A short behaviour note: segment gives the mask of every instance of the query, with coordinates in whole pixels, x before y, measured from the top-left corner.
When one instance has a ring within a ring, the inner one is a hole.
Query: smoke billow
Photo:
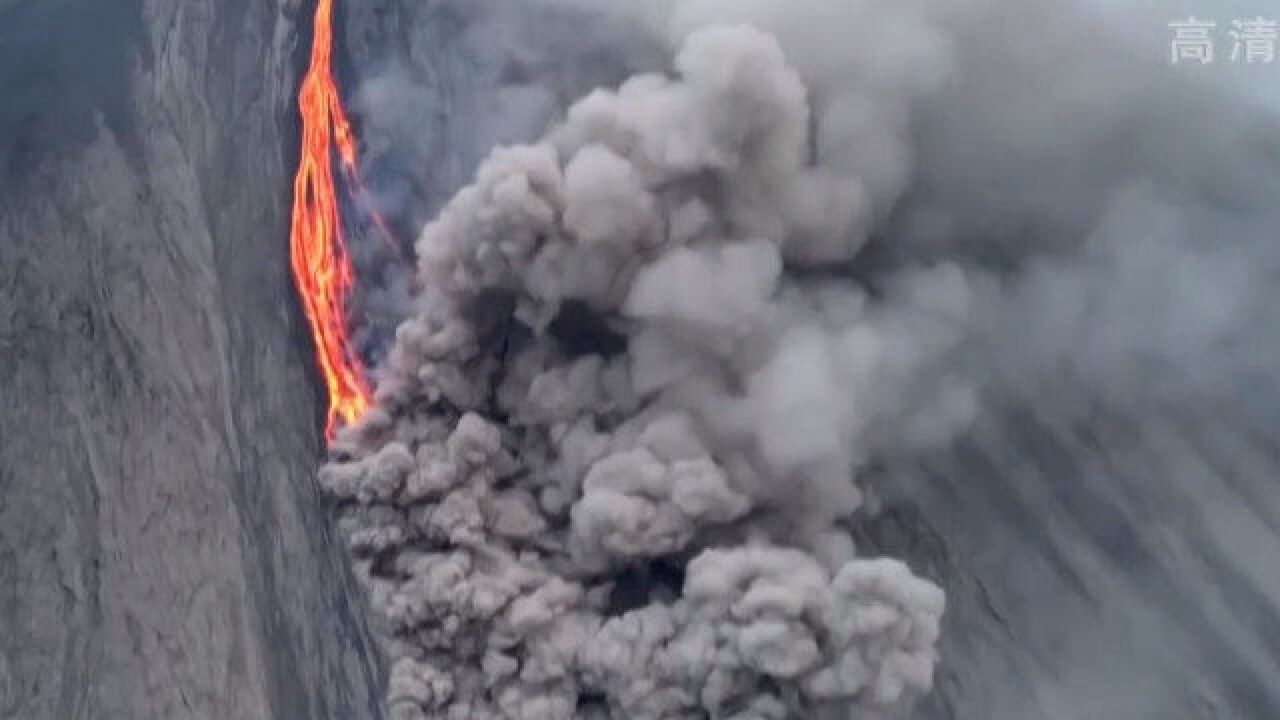
[[[418,239],[413,293],[381,366],[375,410],[338,440],[321,480],[340,501],[340,521],[393,661],[388,702],[395,718],[902,718],[932,686],[945,597],[937,585],[853,542],[851,528],[925,464],[946,506],[989,471],[1023,472],[1019,444],[1035,423],[1006,420],[1021,403],[1045,426],[1089,421],[1101,406],[1141,418],[1237,403],[1238,414],[1271,412],[1280,347],[1259,329],[1275,309],[1268,290],[1280,271],[1266,198],[1277,187],[1274,157],[1249,145],[1269,129],[1226,120],[1241,141],[1199,136],[1210,110],[1186,98],[1187,88],[1114,47],[1129,40],[1048,3],[829,2],[820,0],[689,0],[616,4],[543,0],[521,6],[510,26],[481,1],[477,29],[458,36],[500,32],[520,57],[486,64],[475,47],[462,54],[502,83],[500,114],[470,102],[450,162],[558,116],[539,141],[492,149],[466,186],[435,212]],[[1114,713],[1107,645],[1082,628],[1065,641],[1041,642],[1047,617],[1089,617],[1029,570],[1010,579],[1019,602],[1010,622],[1031,631],[1011,642],[1052,647],[1084,689],[1058,717]],[[393,156],[431,104],[404,86],[398,68],[369,84],[375,155]],[[956,672],[977,675],[967,717],[1041,717],[1042,707],[1003,695],[1002,660],[969,647]],[[559,19],[602,13],[618,51],[531,18],[544,11]],[[1130,717],[1188,704],[1154,673],[1148,700],[1126,700]],[[1197,642],[1151,631],[1136,642],[1163,663]],[[1017,527],[1033,524],[1041,490],[1012,489]],[[952,446],[986,444],[990,461],[976,472]],[[532,36],[579,58],[557,65],[526,45]],[[1080,512],[1081,536],[1118,533]],[[1027,36],[992,32],[992,22],[1027,29]],[[452,176],[410,182],[439,190]],[[1105,631],[1148,632],[1126,621]],[[650,52],[670,45],[670,61]]]
[[[955,345],[949,328],[964,311],[965,285],[950,267],[925,268],[890,290],[901,299],[885,311],[853,281],[820,268],[854,257],[871,223],[902,187],[905,160],[880,145],[902,145],[870,116],[856,134],[814,134],[810,128],[873,98],[830,67],[820,83],[833,110],[811,114],[807,86],[774,37],[750,25],[693,22],[668,74],[645,74],[588,95],[537,145],[496,148],[417,241],[419,294],[412,316],[399,327],[378,387],[376,409],[340,440],[321,480],[343,502],[342,523],[395,658],[388,703],[397,717],[816,718],[899,714],[930,687],[944,594],[895,560],[860,558],[840,523],[864,502],[854,478],[879,445],[904,441],[875,430],[892,418],[922,443],[942,441],[968,414],[964,387],[921,380]]]

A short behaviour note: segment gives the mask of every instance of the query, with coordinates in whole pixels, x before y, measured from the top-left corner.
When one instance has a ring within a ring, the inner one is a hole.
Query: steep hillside
[[[319,439],[314,382],[286,267],[287,207],[295,128],[291,109],[301,41],[293,6],[233,1],[84,3],[5,3],[0,17],[0,290],[0,570],[0,717],[28,720],[90,718],[378,718],[379,669],[313,479]]]

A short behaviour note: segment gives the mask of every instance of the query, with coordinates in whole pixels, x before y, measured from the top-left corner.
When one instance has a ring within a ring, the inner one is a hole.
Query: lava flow
[[[301,84],[299,102],[302,124],[302,140],[299,166],[295,181],[290,245],[292,270],[316,344],[317,359],[327,390],[329,403],[325,437],[331,441],[340,423],[349,424],[360,418],[370,403],[370,393],[363,364],[352,343],[347,326],[347,304],[356,278],[345,243],[333,164],[334,149],[346,177],[358,183],[356,147],[350,124],[341,102],[332,69],[333,35],[333,0],[318,0],[314,21],[314,36],[309,68]]]

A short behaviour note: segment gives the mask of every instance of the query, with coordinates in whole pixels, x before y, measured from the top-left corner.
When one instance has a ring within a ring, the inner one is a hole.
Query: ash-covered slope
[[[101,2],[0,2],[0,473],[0,717],[24,720],[226,718],[376,718],[379,673],[312,475],[318,447],[314,385],[287,272],[288,191],[296,132],[292,105],[309,19],[298,5],[217,0]]]

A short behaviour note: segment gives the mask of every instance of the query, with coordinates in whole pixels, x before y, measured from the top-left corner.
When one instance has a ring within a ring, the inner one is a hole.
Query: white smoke
[[[850,278],[822,268],[851,259],[906,184],[905,113],[909,93],[936,80],[941,59],[932,38],[891,55],[893,82],[883,85],[861,71],[867,50],[824,55],[805,43],[799,28],[840,21],[823,3],[750,3],[740,19],[695,1],[671,14],[680,46],[671,75],[645,74],[586,96],[538,145],[497,148],[418,239],[420,297],[395,337],[371,413],[337,441],[321,481],[341,502],[341,523],[394,661],[388,701],[395,718],[829,718],[902,716],[931,685],[944,595],[897,560],[860,558],[841,523],[863,505],[858,473],[876,452],[945,442],[968,419],[972,403],[963,384],[937,371],[957,344],[969,294],[961,273],[945,265],[906,273],[886,287],[894,302],[877,303]]]

